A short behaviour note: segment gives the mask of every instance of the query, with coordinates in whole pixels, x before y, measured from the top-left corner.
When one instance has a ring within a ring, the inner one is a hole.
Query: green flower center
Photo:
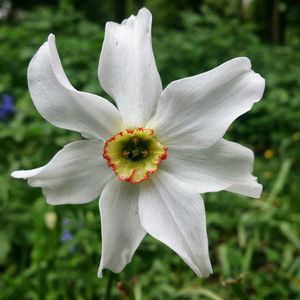
[[[123,157],[132,161],[137,161],[142,160],[148,157],[149,155],[149,150],[150,146],[148,141],[143,140],[137,137],[133,137],[133,138],[126,142],[124,142],[124,144],[122,148],[122,157]]]

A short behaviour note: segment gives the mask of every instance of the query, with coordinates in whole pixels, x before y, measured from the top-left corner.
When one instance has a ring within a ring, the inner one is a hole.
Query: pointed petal
[[[117,273],[123,270],[124,267],[130,262],[133,255],[138,246],[146,234],[145,230],[141,226],[138,214],[138,206],[139,186],[128,183],[119,181],[116,177],[113,177],[106,186],[100,198],[100,203],[99,203],[101,218],[102,244],[102,256],[97,276],[102,277],[102,269],[107,268]]]
[[[192,269],[199,277],[207,277],[212,271],[208,253],[208,243],[206,229],[206,223],[204,203],[200,196],[190,190],[182,183],[170,175],[160,170],[158,176],[152,176],[153,182],[145,182],[139,200],[139,212],[141,223],[144,228],[150,235],[164,243],[176,252]]]
[[[126,127],[139,127],[145,125],[149,120],[153,114],[162,91],[161,81],[156,66],[152,49],[151,34],[151,28],[152,18],[151,14],[147,9],[143,8],[139,12],[137,16],[132,16],[128,19],[124,20],[121,24],[110,22],[106,24],[104,41],[100,58],[98,74],[100,83],[103,88],[110,96],[116,100],[119,109],[122,115]]]
[[[120,130],[122,121],[119,112],[113,105],[103,98],[99,97],[95,95],[75,90],[68,80],[63,70],[56,48],[54,35],[50,34],[48,40],[40,48],[31,61],[28,68],[28,86],[35,106],[43,118],[58,127],[67,129],[77,131],[91,137],[105,139],[109,137]]]
[[[256,177],[253,177],[254,180],[251,182],[242,183],[238,184],[235,184],[224,190],[231,192],[247,196],[255,198],[260,198],[263,188],[264,187],[260,184],[256,182]]]
[[[239,116],[251,109],[252,105],[261,99],[264,90],[265,82],[263,78],[251,70],[251,64],[248,58],[242,57],[233,59],[217,67],[212,70],[196,76],[190,77],[173,82],[167,86],[163,93],[154,117],[147,125],[148,128],[153,128],[158,136],[162,138],[161,142],[166,144],[168,147],[172,146],[201,148],[205,148],[211,146],[222,137],[231,123]]]
[[[33,177],[40,173],[45,167],[44,165],[43,167],[41,167],[29,170],[23,170],[15,171],[11,173],[11,176],[18,179],[29,179],[27,178]]]
[[[161,167],[175,176],[180,180],[184,182],[200,193],[212,192],[216,191],[225,190],[231,191],[236,193],[258,198],[262,190],[262,186],[257,183],[256,177],[252,176],[254,157],[253,151],[239,144],[222,139],[212,146],[206,149],[182,149],[178,148],[172,149],[172,147],[168,149],[168,158]]]
[[[12,177],[27,179],[30,186],[37,187],[41,187],[48,203],[53,205],[62,204],[77,204],[89,202],[93,200],[100,195],[102,190],[112,175],[111,169],[107,167],[106,161],[102,158],[103,146],[103,142],[93,141],[77,141],[67,145],[55,155],[49,163],[41,168],[25,171],[16,171],[12,173]]]

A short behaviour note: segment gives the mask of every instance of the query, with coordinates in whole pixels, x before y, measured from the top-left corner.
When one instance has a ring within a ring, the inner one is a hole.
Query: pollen
[[[149,178],[150,174],[153,174],[158,168],[162,160],[167,159],[167,147],[163,146],[155,139],[154,130],[145,128],[136,128],[132,129],[127,129],[118,133],[107,140],[104,147],[103,156],[107,161],[109,165],[120,180],[132,183],[139,183]]]

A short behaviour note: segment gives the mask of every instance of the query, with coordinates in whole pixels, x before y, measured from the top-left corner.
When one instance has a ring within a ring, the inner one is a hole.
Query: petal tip
[[[118,26],[119,26],[121,25],[117,23],[112,21],[109,21],[105,23],[105,34],[111,30],[116,30]]]
[[[117,274],[115,273],[120,273],[123,269],[124,268],[120,269],[116,269],[110,266],[104,265],[103,266],[101,262],[97,272],[97,276],[98,278],[102,278],[104,277],[103,273],[103,270],[109,270],[109,271],[114,273]],[[104,272],[105,274],[106,272],[106,271]]]
[[[250,72],[252,72],[253,76],[252,80],[253,80],[252,92],[254,97],[254,101],[253,104],[258,102],[262,99],[265,89],[265,80],[260,74],[255,72],[251,69]]]
[[[31,177],[33,177],[38,174],[42,171],[44,167],[42,167],[38,168],[29,170],[21,170],[13,171],[11,174],[11,175],[13,178],[22,179],[27,179]]]
[[[97,272],[97,276],[98,278],[102,278],[103,276],[103,268],[102,261],[101,261]]]
[[[99,278],[103,278],[103,274],[102,270],[103,272],[102,266],[100,269],[100,266],[97,272],[97,277]]]
[[[252,66],[251,61],[248,57],[242,56],[237,58],[238,59],[242,62],[249,67],[250,70]]]
[[[19,176],[21,175],[17,175],[21,172],[19,171],[13,171],[12,173],[11,171],[11,175],[10,173],[11,177],[18,179],[19,178],[23,178]]]
[[[50,52],[50,56],[53,57],[58,56],[58,54],[56,48],[56,39],[54,34],[50,33],[48,37],[47,43],[46,41],[45,43],[48,47]],[[55,53],[56,51],[56,55]]]
[[[256,189],[253,193],[253,198],[258,199],[260,198],[263,190],[263,185],[258,183],[257,184]]]
[[[199,274],[197,274],[198,277],[203,278],[208,278],[212,273],[213,275],[213,271],[211,267],[210,268],[209,270],[206,270],[206,272],[202,272]]]
[[[150,20],[152,19],[152,15],[150,11],[146,8],[144,7],[140,9],[136,15],[132,15],[128,18],[123,20],[120,24],[113,22],[108,22],[105,24],[109,24],[113,26],[116,25],[120,25],[127,26],[134,25],[135,21],[140,21],[138,20],[150,18]]]
[[[243,70],[251,70],[252,66],[251,62],[249,58],[244,56],[239,56],[241,57],[236,57],[229,60],[223,63],[223,65],[228,64],[232,65],[231,66],[231,68],[236,67]]]
[[[140,9],[138,13],[138,17],[139,15],[143,15],[152,16],[151,11],[150,13],[150,9],[149,11],[146,7],[144,7]]]
[[[264,93],[265,89],[266,82],[265,78],[264,78],[259,74],[257,72],[258,77],[259,75],[260,85],[260,90],[259,88],[260,93],[259,93],[260,95],[259,98],[260,96],[259,100],[261,99]]]
[[[50,42],[51,41],[55,41],[55,35],[52,33],[51,32],[48,36],[48,41]]]
[[[11,174],[11,178],[12,177],[16,179],[29,179],[27,178],[31,175],[29,175],[29,171],[19,170],[15,171],[14,170]]]
[[[207,251],[207,253],[204,257],[204,261],[203,259],[204,264],[200,267],[201,266],[198,266],[199,270],[199,274],[197,274],[198,276],[202,278],[206,278],[210,276],[213,272],[212,266],[210,260],[208,253]]]

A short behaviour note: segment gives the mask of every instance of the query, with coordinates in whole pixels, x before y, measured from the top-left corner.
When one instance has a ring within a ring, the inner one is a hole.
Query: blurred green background
[[[146,5],[153,13],[153,46],[158,68],[164,85],[176,79],[200,73],[236,56],[247,56],[252,60],[254,70],[266,79],[266,90],[262,101],[257,104],[251,112],[239,118],[228,131],[227,138],[248,146],[256,152],[255,174],[265,187],[261,199],[256,200],[225,192],[205,194],[210,252],[214,274],[207,279],[199,279],[178,256],[162,244],[149,237],[145,239],[127,268],[114,278],[112,294],[113,299],[133,300],[204,299],[300,299],[300,64],[300,2],[291,0],[172,0],[102,0],[61,0],[20,0],[0,1],[0,93],[11,100],[6,103],[0,99],[0,188],[0,299],[102,299],[107,281],[107,272],[102,280],[96,277],[101,246],[98,201],[80,206],[65,205],[53,207],[46,204],[40,189],[29,188],[25,181],[13,180],[9,175],[12,170],[34,168],[45,164],[65,143],[81,138],[77,134],[55,128],[41,118],[34,107],[27,89],[26,69],[31,58],[50,33],[56,34],[57,45],[63,65],[70,80],[77,89],[106,96],[97,81],[97,67],[106,21],[119,21]]]

